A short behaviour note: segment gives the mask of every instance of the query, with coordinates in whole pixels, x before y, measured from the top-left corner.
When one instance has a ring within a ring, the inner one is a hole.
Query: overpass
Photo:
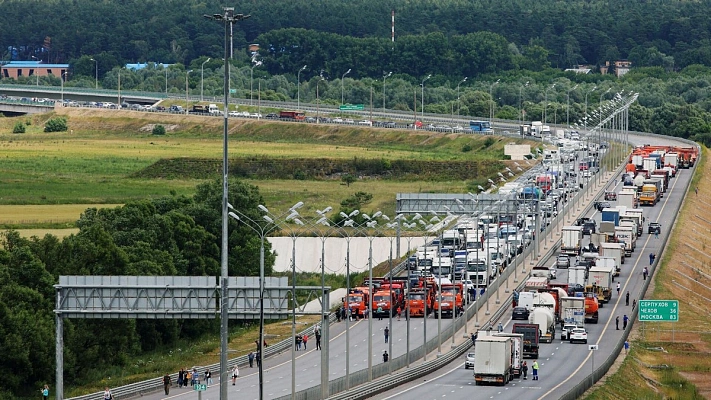
[[[49,102],[45,101],[38,101],[30,99],[26,99],[16,100],[4,98],[0,98],[0,113],[10,116],[29,114],[47,113],[53,111],[56,103],[52,101]]]

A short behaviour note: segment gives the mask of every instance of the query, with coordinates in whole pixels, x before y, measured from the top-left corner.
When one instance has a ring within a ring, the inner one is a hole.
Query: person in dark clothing
[[[385,343],[388,343],[389,335],[389,328],[387,327],[385,327],[384,332]]]
[[[171,379],[170,375],[166,373],[163,378],[164,389],[165,395],[169,395],[170,388],[171,384]]]
[[[629,298],[630,294],[628,290],[625,296],[626,302],[626,306],[629,306]]]
[[[178,386],[179,388],[183,386],[184,379],[185,375],[185,372],[182,367],[178,374]]]
[[[316,345],[316,349],[319,350],[321,350],[321,334],[320,330],[315,330]]]
[[[522,367],[523,379],[526,380],[527,380],[527,376],[528,370],[527,362],[525,361],[524,360]]]
[[[629,319],[627,315],[625,314],[623,318],[623,329],[626,329],[627,324]]]
[[[616,326],[616,330],[619,330],[619,316],[617,316],[615,320]]]
[[[388,351],[384,351],[383,356],[383,360],[384,362],[388,362],[389,356],[387,352]]]
[[[248,355],[248,359],[250,368],[253,368],[253,364],[255,356],[254,352],[250,352]]]

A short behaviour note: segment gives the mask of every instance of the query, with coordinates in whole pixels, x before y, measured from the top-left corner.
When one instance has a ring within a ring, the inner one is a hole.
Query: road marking
[[[560,387],[571,379],[578,373],[592,356],[592,351],[589,351],[588,355],[583,361],[569,376],[569,377],[562,381],[540,397],[538,400],[540,400],[544,398]],[[620,304],[622,297],[618,296],[617,300],[611,314],[600,335],[596,343],[598,346],[602,339],[613,319],[612,317]],[[625,282],[622,291],[625,292],[628,285],[632,280],[630,279],[637,268],[639,263],[642,258],[643,254],[640,253],[637,257],[635,262],[630,272],[630,277]],[[668,203],[667,204],[666,198],[660,210],[659,215],[660,217],[663,213],[664,209]],[[649,242],[652,237],[649,234],[643,246],[646,248]],[[677,180],[675,180],[670,193],[674,190]],[[648,278],[652,279],[651,274]]]
[[[429,380],[416,385],[410,388],[403,390],[396,394],[382,399],[383,400],[388,400],[417,388],[429,383],[430,383],[451,373],[461,368],[464,364],[465,363],[460,363],[462,364],[459,364],[454,368],[448,371]]]

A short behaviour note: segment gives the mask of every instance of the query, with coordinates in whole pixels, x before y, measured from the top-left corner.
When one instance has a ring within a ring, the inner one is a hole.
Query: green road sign
[[[640,300],[638,305],[639,307],[639,321],[665,322],[677,322],[679,318],[679,309],[678,300]]]
[[[196,384],[193,387],[195,392],[196,391],[206,391],[207,389],[207,385],[205,384]]]
[[[230,89],[229,92],[231,94],[235,94],[237,92],[236,89]]]
[[[364,109],[364,105],[362,104],[347,104],[343,105],[340,105],[339,110],[342,111],[363,111]]]

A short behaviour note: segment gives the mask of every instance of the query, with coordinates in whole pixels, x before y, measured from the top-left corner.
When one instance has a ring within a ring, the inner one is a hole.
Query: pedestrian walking
[[[303,342],[304,350],[307,350],[308,335],[303,335]]]
[[[336,311],[337,322],[341,322],[341,316],[343,311],[343,307],[341,307]]]
[[[387,351],[388,350],[384,351],[383,356],[383,362],[388,362],[389,356],[387,352]]]
[[[388,327],[386,326],[384,330],[384,335],[385,343],[388,343],[389,338],[389,334],[390,332]]]
[[[183,368],[181,368],[181,369],[178,373],[178,378],[177,383],[179,388],[181,388],[183,386],[183,382],[185,374],[185,372]]]
[[[398,305],[397,311],[396,309],[397,315],[397,320],[400,321],[401,315],[401,309]]]
[[[342,307],[341,312],[341,319],[345,321],[346,317],[347,309],[344,307]]]
[[[205,381],[208,386],[214,383],[211,377],[211,371],[208,369],[206,369],[205,374]]]
[[[503,327],[501,322],[499,322],[498,325],[497,330],[499,333],[503,332]]]
[[[643,280],[646,280],[648,274],[648,270],[647,267],[644,267],[643,272]],[[650,255],[650,264],[651,266],[652,259],[652,255]]]
[[[196,384],[200,384],[200,375],[196,368],[193,368],[193,374],[192,372],[193,382],[193,386]]]
[[[630,346],[628,341],[626,340],[624,343],[625,354],[627,354]]]
[[[46,384],[45,384],[43,389],[41,389],[42,397],[43,395],[43,400],[49,400],[49,386]]]
[[[369,317],[370,309],[371,308],[367,307],[365,309],[364,315],[364,319],[368,319]]]
[[[188,386],[190,377],[190,370],[185,367],[184,369],[183,382],[183,386],[186,387]]]
[[[659,237],[659,230],[655,230],[655,239],[658,239]]]
[[[258,350],[255,356],[255,358],[257,365],[257,367],[260,367],[261,365],[261,352],[259,351]]]
[[[527,380],[528,366],[526,361],[524,361],[522,366],[523,378],[525,380]]]
[[[252,368],[253,368],[253,364],[255,356],[254,352],[249,351],[251,352],[248,355],[249,367]]]
[[[163,382],[165,395],[169,395],[170,388],[171,384],[171,378],[169,374],[167,373],[166,373],[163,378]]]
[[[237,365],[235,365],[232,371],[232,375],[231,373],[232,379],[232,385],[234,386],[236,385],[236,381],[239,376],[239,370]]]
[[[627,323],[628,325],[628,320],[629,320],[628,316],[625,314],[623,318],[623,329],[626,329]]]
[[[536,359],[533,363],[532,366],[533,377],[532,379],[537,381],[539,377],[538,376],[539,365]]]
[[[378,306],[377,310],[378,318],[379,321],[382,321],[383,317],[382,316],[383,310],[382,306]]]
[[[472,333],[471,335],[472,345],[475,345],[476,343],[476,337],[477,337],[475,333]]]
[[[616,316],[616,321],[615,319],[616,325],[616,330],[619,330],[619,316]]]
[[[628,290],[625,296],[626,302],[626,306],[629,306],[629,298],[630,294]]]
[[[184,379],[184,386],[187,387],[189,383],[191,385],[193,384],[192,379],[192,372],[191,370],[187,370],[186,376]]]
[[[113,400],[113,396],[108,386],[104,388],[106,389],[105,390],[103,395],[103,399],[106,400]]]
[[[296,350],[297,351],[301,350],[301,346],[303,341],[303,337],[301,335],[297,334],[295,338],[295,342]]]
[[[617,294],[618,296],[620,295],[621,285],[618,281],[616,288],[617,290]]]
[[[651,266],[653,263],[655,259],[656,256],[653,252],[649,254],[649,265]]]
[[[634,299],[632,304],[633,310],[636,306],[636,299]]]

